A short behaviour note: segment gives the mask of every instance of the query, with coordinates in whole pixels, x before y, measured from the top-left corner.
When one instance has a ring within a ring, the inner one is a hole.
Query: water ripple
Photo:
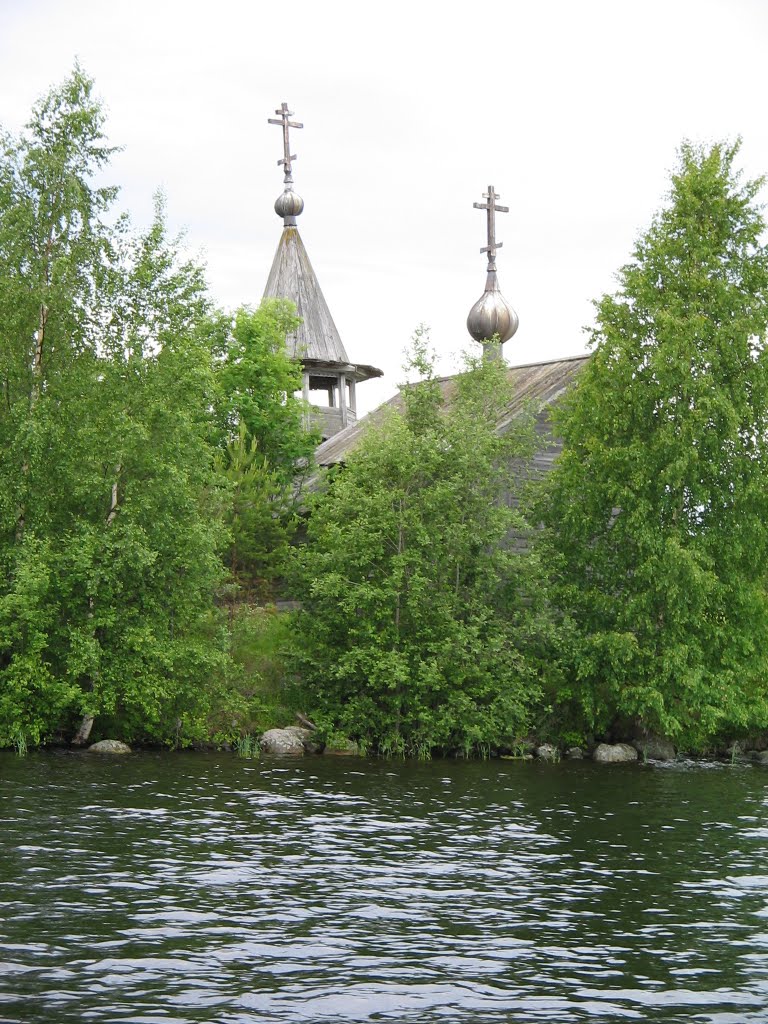
[[[228,756],[143,754],[117,761],[62,754],[0,759],[0,1024],[71,1021],[153,1024],[386,1021],[461,1024],[663,1021],[667,1024],[764,1024],[768,1019],[768,857],[768,811],[763,774],[756,770],[685,766],[601,772],[589,764],[543,765],[513,762],[408,764],[318,758],[257,766]]]

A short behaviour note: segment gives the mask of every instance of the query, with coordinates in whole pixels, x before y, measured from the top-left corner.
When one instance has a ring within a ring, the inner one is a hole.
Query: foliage
[[[245,707],[241,719],[247,729],[256,732],[283,725],[294,718],[298,706],[295,701],[296,696],[287,685],[285,655],[290,633],[290,613],[279,612],[274,606],[256,606],[242,603],[234,609],[230,632],[231,656],[239,675],[238,687]]]
[[[180,259],[176,245],[167,239],[161,202],[154,223],[142,237],[132,235],[124,218],[109,218],[117,190],[92,184],[112,153],[102,137],[103,111],[92,95],[92,83],[77,66],[67,81],[36,106],[26,132],[16,139],[4,135],[0,171],[0,480],[0,746],[22,733],[34,744],[84,714],[118,722],[123,736],[182,743],[207,731],[210,717],[236,705],[229,686],[225,634],[213,608],[214,592],[220,581],[224,484],[215,468],[211,441],[214,376],[206,329],[209,304],[200,267]]]
[[[743,182],[734,166],[739,146],[715,145],[709,150],[683,145],[668,203],[636,245],[632,260],[619,273],[620,290],[596,303],[595,353],[574,391],[562,405],[555,425],[566,446],[541,507],[550,529],[550,560],[557,575],[559,604],[567,613],[568,647],[562,658],[571,682],[559,695],[587,728],[604,729],[618,716],[695,744],[721,729],[765,725],[768,634],[765,568],[768,551],[768,356],[765,345],[768,316],[768,251],[760,239],[765,225],[755,199],[762,181]]]
[[[294,586],[303,603],[295,621],[290,658],[301,678],[305,709],[326,733],[345,733],[373,751],[428,756],[434,749],[474,752],[511,741],[526,725],[529,704],[537,693],[535,665],[523,650],[536,613],[530,603],[530,560],[507,545],[511,530],[525,530],[521,514],[503,501],[511,460],[531,451],[532,424],[521,420],[501,437],[495,428],[510,397],[508,377],[502,363],[473,364],[446,389],[434,376],[425,336],[418,334],[411,361],[424,379],[401,389],[399,407],[378,424],[370,427],[343,470],[333,475],[312,505],[307,544],[295,553]]]
[[[260,451],[255,439],[249,439],[245,424],[241,422],[236,436],[227,444],[222,466],[224,476],[229,485],[230,495],[226,518],[229,529],[229,539],[224,560],[230,572],[231,614],[234,614],[234,604],[244,601],[265,601],[271,596],[275,575],[284,560],[298,521],[297,502],[298,490],[282,470],[274,468]]]
[[[217,354],[216,371],[217,386],[216,411],[218,442],[223,454],[223,470],[231,488],[232,501],[227,521],[231,533],[226,559],[235,587],[232,595],[238,600],[265,600],[271,596],[274,580],[295,531],[302,485],[311,463],[318,436],[304,427],[305,411],[303,401],[295,395],[302,387],[300,363],[288,355],[285,337],[299,324],[292,304],[284,300],[265,300],[257,310],[239,309],[233,322],[224,317],[211,319],[212,346]]]
[[[295,395],[302,387],[301,364],[288,355],[285,339],[299,323],[293,304],[285,300],[271,299],[263,302],[255,311],[244,308],[238,310],[231,325],[222,317],[216,327],[215,347],[221,356],[217,367],[218,389],[217,413],[221,434],[225,442],[237,436],[243,426],[249,442],[254,442],[272,470],[279,472],[285,479],[294,480],[297,471],[311,456],[318,439],[311,431],[304,430],[303,421],[304,405]]]

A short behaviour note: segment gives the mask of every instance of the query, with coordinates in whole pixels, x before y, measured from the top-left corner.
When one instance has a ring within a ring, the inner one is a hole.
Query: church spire
[[[288,353],[302,362],[302,392],[307,405],[307,423],[317,428],[324,439],[356,422],[356,384],[382,375],[382,370],[372,366],[351,363],[321,289],[296,225],[296,218],[303,212],[304,202],[293,190],[293,164],[297,157],[291,153],[290,129],[302,129],[302,124],[291,119],[294,115],[283,102],[275,118],[268,118],[268,123],[282,127],[284,156],[277,162],[284,170],[284,190],[275,203],[275,211],[283,220],[283,228],[263,297],[288,299],[294,304],[300,322],[286,339]]]
[[[277,199],[274,207],[277,214],[283,218],[284,226],[296,226],[296,217],[303,211],[304,205],[303,200],[293,189],[292,162],[296,160],[298,156],[290,154],[290,139],[289,132],[290,128],[303,129],[303,124],[289,119],[294,115],[288,108],[288,104],[283,102],[275,112],[280,117],[268,119],[268,123],[281,126],[283,131],[283,144],[284,156],[276,162],[284,167],[284,191]]]
[[[474,208],[487,211],[487,245],[479,251],[488,255],[486,285],[483,295],[471,308],[467,321],[467,327],[472,338],[483,345],[484,359],[500,355],[500,346],[515,334],[519,324],[518,315],[504,298],[499,289],[496,265],[496,252],[504,244],[496,240],[495,214],[509,212],[509,208],[496,204],[500,197],[495,191],[493,186],[489,184],[487,193],[482,193],[486,203],[473,203]],[[499,340],[499,346],[492,345],[490,340],[497,335]]]

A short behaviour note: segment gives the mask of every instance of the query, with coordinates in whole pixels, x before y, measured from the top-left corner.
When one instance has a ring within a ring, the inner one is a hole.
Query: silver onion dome
[[[275,212],[287,222],[295,222],[295,218],[302,213],[304,206],[304,202],[302,198],[291,189],[287,188],[278,198],[275,202],[274,206]]]
[[[478,301],[472,306],[467,319],[467,329],[474,340],[481,343],[489,341],[496,335],[502,344],[512,338],[519,326],[519,319],[517,314],[499,290],[496,271],[488,272],[485,291]]]
[[[487,245],[479,251],[488,256],[486,284],[482,297],[472,306],[467,319],[467,328],[472,338],[483,345],[485,357],[500,356],[500,346],[514,335],[519,325],[518,315],[501,293],[498,283],[495,260],[497,251],[503,244],[495,238],[495,213],[500,212],[508,212],[508,208],[498,205],[496,201],[499,197],[491,184],[482,197],[488,201],[484,204],[474,203],[475,208],[487,211]],[[498,337],[498,346],[491,344],[494,337]]]
[[[304,206],[303,199],[293,191],[292,163],[298,158],[290,152],[290,128],[299,129],[303,128],[303,124],[290,120],[293,114],[288,108],[288,104],[283,102],[280,109],[274,111],[279,117],[267,119],[269,123],[281,127],[283,135],[283,146],[284,154],[282,159],[278,160],[278,165],[283,167],[284,173],[284,191],[277,199],[274,206],[276,214],[283,218],[284,226],[294,226],[296,222],[295,218],[302,213]]]

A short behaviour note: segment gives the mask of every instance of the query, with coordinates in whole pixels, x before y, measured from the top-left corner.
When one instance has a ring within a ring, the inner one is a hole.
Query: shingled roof
[[[321,289],[298,230],[296,226],[285,226],[275,255],[264,293],[264,298],[289,298],[295,303],[298,315],[303,321],[287,340],[289,353],[296,358],[309,362],[348,364],[349,359]]]
[[[497,429],[503,432],[515,417],[532,406],[538,411],[537,432],[542,439],[542,445],[534,460],[534,466],[544,472],[550,467],[560,448],[559,442],[552,438],[548,423],[548,408],[568,390],[589,359],[589,354],[543,362],[532,363],[509,368],[509,375],[515,394],[498,422]],[[398,393],[367,416],[331,437],[319,446],[315,454],[316,465],[326,467],[343,463],[357,446],[368,426],[380,421],[388,409],[403,410],[402,396]],[[449,376],[439,380],[445,402],[449,402],[456,377]]]

